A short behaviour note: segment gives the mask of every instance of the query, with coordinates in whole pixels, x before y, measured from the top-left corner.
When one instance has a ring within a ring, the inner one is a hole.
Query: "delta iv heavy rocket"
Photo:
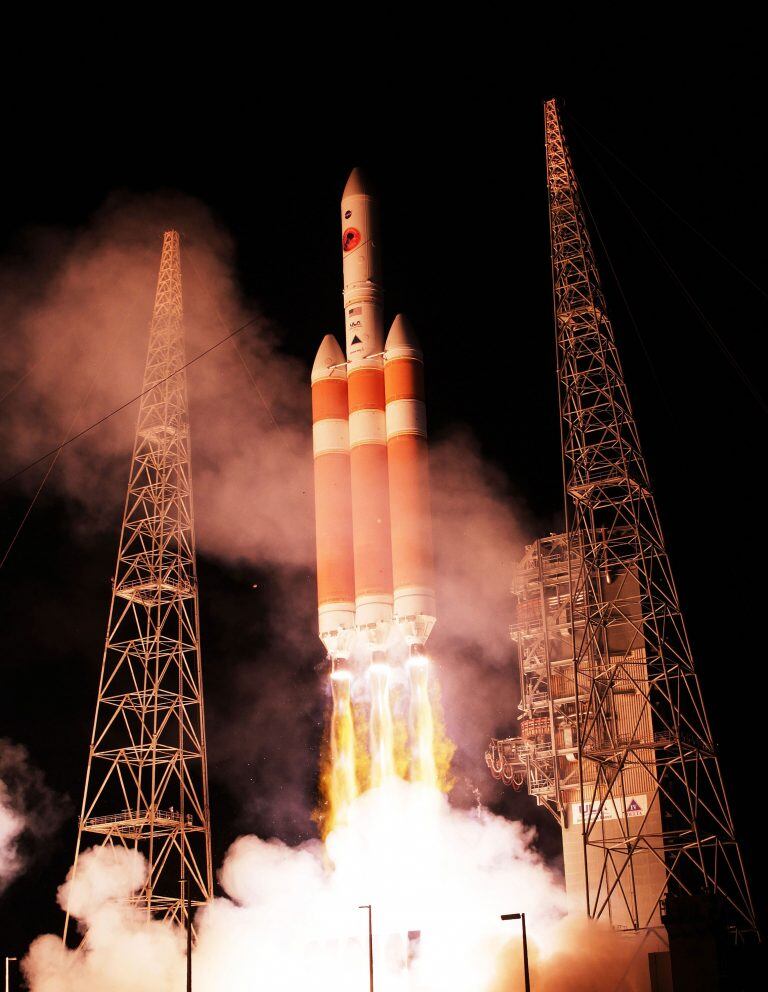
[[[420,654],[435,622],[432,538],[422,354],[408,322],[398,314],[384,342],[379,237],[376,203],[358,169],[353,170],[343,192],[341,210],[346,359],[333,335],[323,338],[312,369],[313,443],[314,448],[319,631],[335,672],[346,672],[353,647],[366,650],[369,661],[382,662],[401,635],[413,656]]]

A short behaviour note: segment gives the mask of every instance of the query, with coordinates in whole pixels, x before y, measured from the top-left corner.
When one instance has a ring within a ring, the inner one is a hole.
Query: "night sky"
[[[19,112],[0,233],[0,259],[19,255],[30,228],[81,228],[112,191],[179,190],[205,202],[234,237],[242,289],[284,333],[284,348],[309,366],[323,334],[342,331],[338,199],[350,168],[361,164],[374,179],[381,199],[387,319],[402,309],[417,327],[425,351],[429,423],[435,436],[459,421],[471,425],[486,457],[505,471],[532,525],[546,531],[562,527],[562,502],[543,143],[543,98],[560,94],[575,166],[609,257],[600,249],[599,263],[682,600],[748,871],[754,880],[764,858],[762,821],[763,713],[756,683],[764,668],[763,593],[759,583],[763,553],[766,324],[765,246],[760,241],[764,160],[750,134],[765,110],[763,92],[720,79],[690,79],[651,91],[605,84],[589,91],[567,86],[513,87],[497,76],[446,85],[422,76],[415,91],[370,100],[310,96],[297,107],[265,90],[246,102],[243,87],[205,100],[186,87],[173,128],[166,123],[176,108],[121,94],[106,125],[94,109],[51,98],[43,128]],[[0,899],[0,954],[22,955],[34,935],[62,927],[54,893],[71,862],[122,507],[114,505],[114,529],[89,535],[73,530],[68,505],[51,490],[37,505],[0,577],[0,735],[24,746],[69,810],[62,824]],[[256,569],[231,569],[200,557],[201,623],[209,720],[218,739],[237,703],[237,674],[226,660],[258,645],[262,623],[252,592],[253,581],[270,581]],[[215,864],[238,833],[272,834],[281,743],[246,760],[233,776],[251,791],[246,802],[214,753],[210,753]],[[540,826],[542,850],[554,858],[558,831],[526,798],[489,787],[493,807]],[[3,552],[29,499],[13,483],[0,488],[0,540]],[[309,837],[313,824],[301,817],[278,828],[290,843]],[[660,259],[658,249],[712,326],[706,327]],[[317,677],[312,669],[296,673],[297,694]],[[317,757],[306,755],[309,804]],[[507,726],[488,726],[488,736],[515,728],[511,702]],[[487,777],[482,753],[477,753],[476,779]],[[301,715],[319,725],[322,706]],[[3,478],[19,466],[0,458]],[[758,402],[743,376],[763,395]]]

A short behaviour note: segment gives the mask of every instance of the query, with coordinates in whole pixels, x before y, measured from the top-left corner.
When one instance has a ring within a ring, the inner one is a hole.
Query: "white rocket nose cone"
[[[364,174],[360,168],[355,167],[350,174],[343,192],[342,199],[352,196],[359,195],[365,195],[368,193],[367,186],[369,185]]]
[[[312,368],[311,379],[313,383],[318,379],[327,377],[329,373],[329,369],[333,366],[343,365],[345,358],[337,340],[334,336],[329,334],[324,337],[317,352],[314,363]]]
[[[388,351],[394,349],[405,348],[420,351],[418,339],[410,323],[404,315],[398,314],[395,318],[391,326],[385,345],[385,350]]]

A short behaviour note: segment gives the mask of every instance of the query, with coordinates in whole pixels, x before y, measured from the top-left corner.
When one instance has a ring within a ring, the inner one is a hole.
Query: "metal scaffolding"
[[[571,627],[570,560],[566,535],[551,535],[529,546],[522,561],[516,566],[512,592],[517,601],[516,620],[510,631],[518,650],[520,681],[521,737],[491,741],[487,759],[493,775],[518,790],[526,783],[528,792],[564,826],[567,804],[578,800],[579,782],[575,727],[575,699]]]
[[[210,822],[190,460],[190,447],[183,329],[179,234],[169,230],[164,236],[143,387],[127,493],[77,840],[74,873],[88,833],[98,836],[102,844],[138,849],[147,860],[149,874],[131,901],[148,915],[186,925],[188,909],[212,898]]]
[[[513,634],[520,648],[523,736],[492,742],[487,758],[493,774],[519,787],[525,779],[529,789],[567,827],[578,825],[583,845],[583,869],[588,915],[613,919],[632,930],[651,926],[676,896],[711,896],[724,907],[731,928],[737,935],[756,930],[755,915],[644,458],[580,200],[580,195],[555,100],[545,103],[546,153],[567,532],[532,545],[517,574],[518,615]]]

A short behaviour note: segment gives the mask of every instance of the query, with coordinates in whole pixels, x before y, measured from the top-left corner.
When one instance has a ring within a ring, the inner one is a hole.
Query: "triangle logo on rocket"
[[[358,344],[362,343],[358,336],[356,335],[355,335],[350,343],[352,345]]]

